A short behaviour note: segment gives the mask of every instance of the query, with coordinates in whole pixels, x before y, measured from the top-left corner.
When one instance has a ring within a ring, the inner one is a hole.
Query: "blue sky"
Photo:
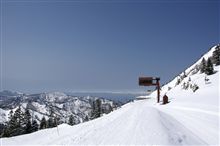
[[[189,66],[211,47],[219,42],[219,1],[215,0],[196,0],[190,1],[154,0],[132,0],[108,1],[94,0],[80,1],[68,0],[64,1],[42,0],[38,1],[30,0],[19,0],[15,1],[7,0],[2,0],[1,7],[2,15],[2,57],[1,61],[2,67],[2,89],[13,90],[27,92],[60,91],[128,91],[144,90],[145,88],[138,86],[138,77],[142,75],[151,76],[157,76],[161,77],[161,82],[165,83]]]

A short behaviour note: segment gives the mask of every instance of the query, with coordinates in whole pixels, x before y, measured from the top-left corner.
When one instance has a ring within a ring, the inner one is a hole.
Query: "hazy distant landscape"
[[[89,96],[96,97],[100,97],[108,99],[115,101],[117,101],[123,103],[123,104],[129,102],[127,101],[133,100],[136,98],[134,97],[145,95],[147,95],[147,91],[146,93],[126,93],[120,92],[122,93],[118,92],[119,93],[115,92],[74,92],[70,93],[66,93],[68,94],[76,96],[84,97]]]

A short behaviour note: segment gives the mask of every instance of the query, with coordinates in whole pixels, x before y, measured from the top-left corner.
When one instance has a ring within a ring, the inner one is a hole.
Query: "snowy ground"
[[[2,145],[41,145],[72,145],[76,144],[79,145],[91,144],[98,145],[113,145],[120,144],[127,145],[132,144],[136,145],[151,144],[169,145],[184,144],[218,144],[218,120],[219,116],[217,112],[205,112],[196,108],[186,108],[178,106],[166,106],[155,104],[155,100],[143,100],[129,103],[118,110],[102,117],[98,119],[71,127],[71,126],[65,124],[61,125],[57,128],[42,130],[35,133],[6,139],[2,139]]]
[[[2,138],[1,143],[3,146],[8,145],[154,145],[219,145],[219,120],[220,116],[219,111],[219,67],[215,67],[215,71],[218,71],[214,75],[208,76],[209,82],[205,84],[204,80],[205,74],[198,73],[190,76],[191,82],[199,85],[199,89],[195,93],[191,90],[184,90],[181,85],[175,86],[175,79],[162,88],[162,95],[166,93],[169,98],[170,103],[163,105],[160,103],[156,103],[156,94],[152,93],[152,98],[148,98],[143,100],[138,100],[127,104],[109,114],[97,119],[88,122],[73,126],[63,124],[56,128],[41,130],[31,134],[8,138]],[[168,91],[168,87],[172,87],[172,89]],[[188,80],[188,76],[183,80]]]

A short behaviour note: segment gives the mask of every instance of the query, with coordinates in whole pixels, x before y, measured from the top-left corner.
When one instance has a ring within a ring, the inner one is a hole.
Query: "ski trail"
[[[121,145],[132,144],[136,145],[153,144],[184,145],[191,144],[198,145],[203,144],[207,144],[188,129],[183,125],[171,116],[167,114],[162,112],[156,108],[145,104],[145,102],[140,101],[135,103],[131,103],[128,109],[124,108],[122,112],[118,112],[117,116],[110,117],[110,115],[107,122],[105,117],[105,119],[100,119],[99,125],[95,124],[86,128],[87,130],[82,132],[78,132],[76,136],[67,136],[72,139],[67,139],[67,141],[61,144],[65,144],[68,140],[69,143],[80,144],[105,145],[107,144],[114,145],[123,144]],[[90,139],[92,136],[94,140]]]
[[[158,110],[172,117],[175,117],[175,120],[184,125],[188,129],[197,135],[197,137],[199,137],[203,139],[206,143],[214,145],[219,143],[219,130],[218,132],[219,124],[219,116],[217,116],[216,112],[209,110],[205,111],[205,112],[199,108],[191,108],[179,106],[178,107],[176,106],[178,108],[166,107],[158,107]],[[211,111],[211,115],[210,113]]]
[[[170,143],[174,144],[175,145],[187,145],[191,144],[198,145],[206,145],[208,144],[193,133],[187,128],[186,127],[171,116],[163,112],[158,110],[158,113],[160,116],[161,123],[166,130],[169,138]]]

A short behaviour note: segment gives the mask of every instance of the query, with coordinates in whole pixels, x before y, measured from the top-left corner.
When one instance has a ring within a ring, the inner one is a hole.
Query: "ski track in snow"
[[[161,118],[161,121],[163,125],[166,130],[171,144],[176,145],[188,145],[194,143],[192,144],[199,145],[207,145],[207,143],[203,141],[203,140],[198,137],[182,124],[175,119],[169,115],[165,113],[160,111],[159,113]]]
[[[87,130],[77,132],[77,136],[70,136],[60,144],[92,144],[96,145],[101,144],[99,145],[111,144],[115,145],[120,144],[146,144],[146,140],[150,144],[170,144],[174,145],[189,144],[193,143],[194,144],[206,144],[206,143],[193,134],[191,131],[186,128],[180,123],[170,116],[162,112],[156,108],[150,106],[146,106],[146,104],[140,102],[137,107],[135,103],[130,103],[134,105],[129,107],[126,111],[132,108],[133,113],[123,111],[116,117],[120,117],[120,119],[116,118],[112,120],[101,122],[104,123],[96,127],[96,125],[86,128]],[[92,143],[90,137],[96,140]],[[163,136],[163,141],[157,139]],[[133,134],[127,134],[131,132]],[[94,137],[95,134],[98,137]],[[117,129],[117,132],[114,131]],[[104,135],[101,133],[105,133]]]

